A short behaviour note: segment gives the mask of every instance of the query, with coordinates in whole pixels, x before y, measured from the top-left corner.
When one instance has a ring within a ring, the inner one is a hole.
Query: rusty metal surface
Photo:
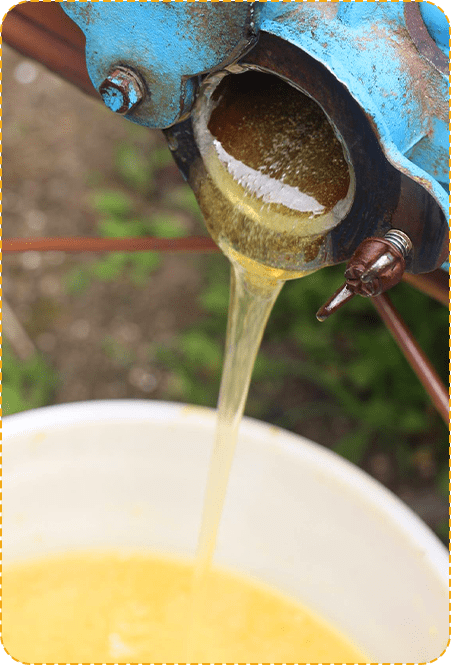
[[[139,74],[128,68],[121,66],[116,66],[111,71],[101,85],[99,91],[105,104],[116,113],[124,115],[131,112],[142,102],[146,95],[146,88]]]
[[[431,195],[426,179],[421,183],[392,166],[382,148],[379,134],[369,115],[365,112],[335,76],[319,62],[295,46],[275,36],[262,32],[256,47],[240,61],[240,65],[251,65],[282,76],[304,91],[319,103],[330,119],[347,148],[356,179],[356,192],[353,205],[345,220],[331,232],[335,263],[348,260],[364,238],[370,236],[381,236],[392,227],[402,230],[411,238],[415,248],[414,256],[409,269],[413,273],[428,272],[440,266],[447,256],[448,227],[444,212],[435,197]]]
[[[404,15],[407,28],[412,39],[420,54],[424,56],[435,67],[442,73],[448,75],[449,69],[449,61],[436,44],[434,40],[430,35],[424,22],[420,10],[420,6],[418,2],[404,2]]]
[[[373,303],[384,322],[392,334],[398,345],[420,381],[446,424],[449,425],[449,392],[441,380],[422,350],[417,343],[406,325],[386,294],[382,294],[372,299]]]
[[[64,9],[86,34],[86,58],[88,70],[94,85],[98,89],[114,65],[121,65],[130,67],[140,74],[150,94],[142,104],[127,116],[131,121],[153,128],[167,127],[182,119],[191,110],[197,88],[197,77],[205,73],[222,67],[231,62],[248,49],[255,41],[253,30],[253,3],[245,2],[231,6],[221,2],[186,3],[182,2],[133,2],[129,3],[65,2]]]
[[[61,76],[78,87],[86,93],[100,100],[99,94],[93,86],[87,71],[84,53],[85,38],[82,32],[67,16],[62,10],[58,2],[26,2],[15,7],[8,12],[2,25],[2,39],[9,45],[14,48],[25,56],[36,60],[53,72]]]

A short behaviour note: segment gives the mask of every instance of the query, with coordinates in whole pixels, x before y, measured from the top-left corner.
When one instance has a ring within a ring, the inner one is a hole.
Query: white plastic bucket
[[[448,642],[448,558],[446,549],[422,521],[391,493],[353,465],[310,441],[263,423],[243,419],[217,544],[215,562],[265,581],[303,602],[339,629],[376,662],[426,662],[438,657]],[[119,400],[54,406],[11,416],[4,420],[4,563],[76,548],[140,548],[194,556],[215,423],[214,410],[161,402]]]

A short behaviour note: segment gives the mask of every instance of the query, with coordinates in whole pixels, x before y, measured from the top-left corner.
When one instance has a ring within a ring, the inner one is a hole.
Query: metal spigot
[[[411,240],[402,230],[392,229],[382,238],[373,237],[365,239],[359,246],[348,263],[345,273],[346,281],[318,311],[316,316],[319,321],[323,321],[357,294],[367,297],[374,297],[388,290],[400,281],[406,266],[406,259],[413,249]]]

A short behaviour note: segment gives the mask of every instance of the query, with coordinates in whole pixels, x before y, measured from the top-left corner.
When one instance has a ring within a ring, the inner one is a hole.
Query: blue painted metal
[[[136,105],[140,100],[137,90],[131,88],[127,100],[124,98],[124,94],[116,88],[110,88],[101,93],[105,105],[109,107],[112,111],[117,112],[126,102],[130,108]],[[122,85],[119,77],[110,76],[109,79],[118,86]]]
[[[449,55],[450,26],[448,20],[443,10],[430,2],[422,1],[419,4],[421,14],[428,31],[438,46],[448,58]]]
[[[152,127],[167,127],[183,118],[190,110],[196,94],[197,77],[239,59],[251,42],[253,33],[264,31],[291,43],[324,65],[347,89],[370,119],[384,153],[391,164],[419,183],[434,197],[448,218],[449,135],[448,130],[448,76],[434,67],[427,58],[420,54],[409,32],[404,9],[405,4],[419,4],[427,29],[443,53],[449,54],[449,25],[442,11],[430,3],[378,2],[255,2],[251,3],[143,2],[120,3],[62,2],[63,8],[78,24],[86,35],[88,71],[97,89],[113,65],[122,64],[136,68],[146,81],[150,96],[128,119]],[[117,100],[112,99],[107,103],[114,108]]]
[[[99,91],[106,106],[116,113],[124,114],[134,112],[137,105],[143,101],[146,95],[145,88],[140,76],[132,70],[122,67],[114,67],[100,87]]]
[[[244,3],[231,7],[220,3],[139,2],[61,2],[63,9],[79,25],[86,37],[86,57],[88,72],[94,85],[98,89],[114,65],[125,65],[137,70],[146,82],[150,95],[137,111],[127,119],[154,128],[166,127],[178,121],[192,107],[196,88],[196,76],[215,69],[234,58],[248,46],[252,9],[252,4]]]
[[[372,121],[385,154],[391,164],[426,188],[439,204],[448,220],[449,216],[449,184],[448,76],[438,71],[419,53],[407,30],[404,13],[404,3],[359,3],[337,2],[330,5],[323,3],[301,3],[288,13],[285,5],[273,4],[265,5],[256,20],[260,28],[295,44],[324,64],[347,88]]]
[[[123,94],[121,94],[119,90],[111,89],[102,93],[102,97],[104,102],[106,106],[112,110],[113,112],[117,112],[124,104],[124,98]]]

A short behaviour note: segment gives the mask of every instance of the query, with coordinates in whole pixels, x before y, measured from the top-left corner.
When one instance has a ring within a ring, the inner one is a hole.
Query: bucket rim
[[[303,459],[319,468],[322,472],[350,489],[371,507],[389,518],[407,538],[448,589],[449,552],[441,541],[414,511],[391,491],[356,465],[324,446],[282,428],[245,416],[240,426],[240,434],[252,438],[258,438],[267,445],[271,445],[298,460]],[[56,429],[67,426],[117,422],[146,421],[163,424],[177,421],[213,429],[216,417],[216,410],[208,407],[158,400],[109,399],[68,403],[46,406],[6,416],[3,420],[3,441],[8,446],[8,439],[45,429]]]

